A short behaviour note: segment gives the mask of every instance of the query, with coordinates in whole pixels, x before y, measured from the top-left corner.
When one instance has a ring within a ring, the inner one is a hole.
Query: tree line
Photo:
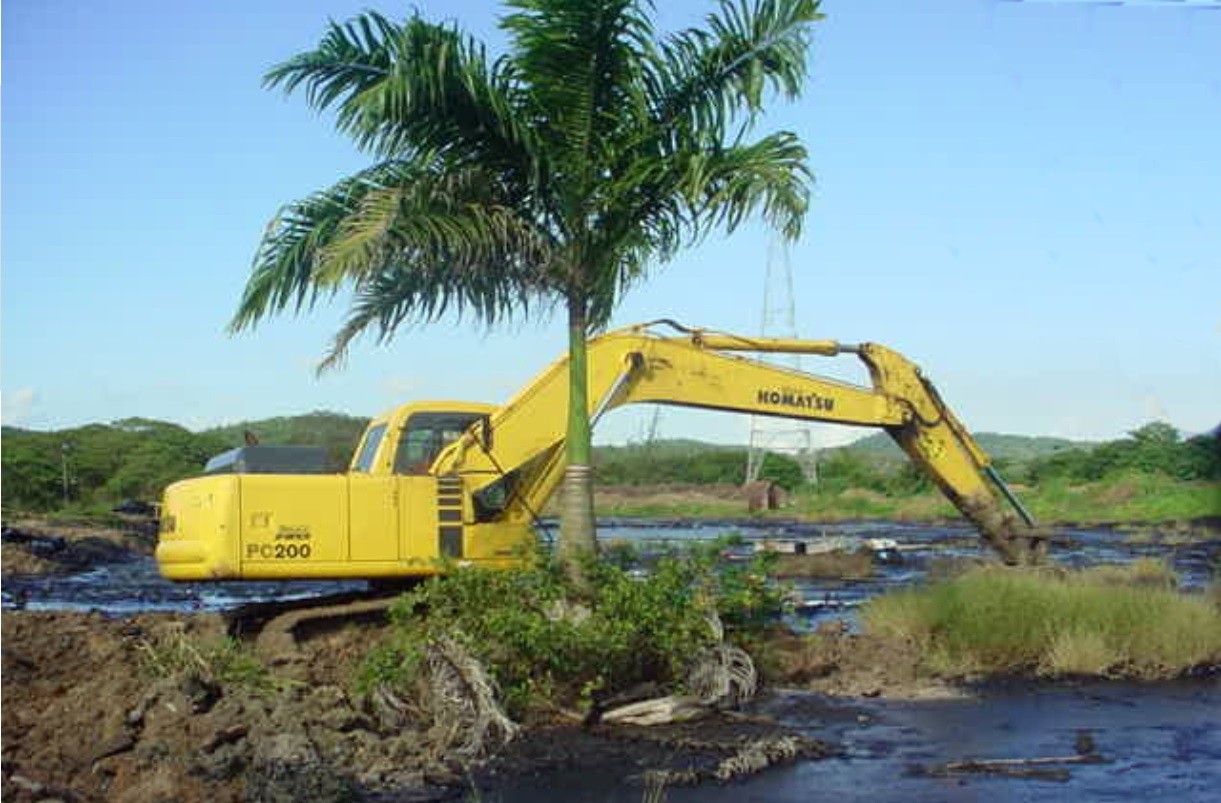
[[[251,431],[262,443],[323,446],[335,471],[344,469],[368,419],[318,411],[302,416],[276,418],[193,432],[173,423],[141,418],[129,418],[110,423],[46,432],[4,427],[0,467],[4,508],[11,510],[46,511],[61,509],[108,509],[125,500],[155,501],[169,483],[200,473],[209,458],[245,443],[246,433]]]
[[[193,432],[173,423],[137,418],[52,432],[4,428],[0,470],[4,507],[11,510],[47,511],[65,508],[107,509],[127,499],[155,501],[168,483],[200,473],[208,458],[244,443],[246,432],[253,432],[263,443],[310,445],[325,447],[335,471],[345,468],[368,419],[317,411],[306,415],[270,419]],[[997,466],[1012,481],[1035,485],[1051,482],[1084,483],[1126,473],[1156,473],[1187,481],[1221,481],[1221,449],[1216,433],[1183,439],[1171,425],[1154,421],[1123,438],[1086,447],[1061,449],[1041,456],[1016,459],[997,456]],[[687,441],[653,443],[597,447],[593,456],[599,482],[606,485],[687,484],[739,484],[745,479],[746,450]],[[900,497],[929,487],[929,478],[909,463],[895,464],[873,449],[849,447],[826,451],[818,462],[818,487],[831,492],[857,487]],[[797,460],[782,455],[768,454],[760,475],[792,491],[806,483]]]

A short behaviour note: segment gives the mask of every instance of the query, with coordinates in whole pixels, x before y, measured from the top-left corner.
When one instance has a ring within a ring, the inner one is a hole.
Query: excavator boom
[[[1029,516],[1003,484],[987,456],[916,366],[897,352],[876,344],[843,344],[835,341],[757,338],[689,329],[667,320],[614,331],[588,341],[589,411],[595,420],[610,409],[633,403],[656,403],[884,429],[970,521],[1007,564],[1038,561],[1043,547]],[[566,357],[557,360],[489,418],[487,432],[478,426],[438,457],[433,473],[461,475],[474,494],[495,487],[507,514],[534,515],[553,493],[563,474],[568,375]],[[867,367],[873,386],[866,388],[763,362],[744,355],[763,353],[801,354],[823,356],[854,355]],[[654,331],[663,325],[678,333],[665,337]]]

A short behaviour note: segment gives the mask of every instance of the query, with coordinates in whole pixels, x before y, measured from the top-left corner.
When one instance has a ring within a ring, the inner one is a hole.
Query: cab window
[[[402,431],[395,462],[395,472],[399,474],[425,474],[438,455],[444,448],[458,439],[481,415],[472,413],[457,413],[432,412],[413,414]]]
[[[359,452],[358,457],[353,467],[353,471],[367,473],[371,471],[375,456],[385,433],[386,424],[380,424],[371,428],[366,435]]]

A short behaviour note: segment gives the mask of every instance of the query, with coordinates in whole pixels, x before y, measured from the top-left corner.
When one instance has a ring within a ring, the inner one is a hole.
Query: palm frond
[[[810,172],[806,162],[806,150],[794,134],[779,131],[750,144],[689,150],[662,158],[638,158],[629,169],[608,183],[608,196],[590,252],[603,260],[591,272],[589,317],[595,329],[606,324],[619,298],[646,275],[648,267],[668,262],[681,247],[694,245],[715,228],[730,233],[758,211],[767,223],[790,238],[798,238],[809,201]]]
[[[504,276],[506,281],[524,282],[526,269],[535,271],[528,280],[541,286],[548,283],[552,246],[534,223],[498,193],[497,177],[474,167],[452,170],[424,155],[419,163],[399,161],[383,165],[291,206],[273,222],[256,257],[256,264],[231,329],[240,331],[273,312],[311,306],[321,297],[333,295],[347,285],[361,292],[404,267],[432,262],[455,274],[450,285],[443,276],[419,284],[439,294],[446,305],[450,296],[475,300],[485,279],[478,285],[463,284],[472,271],[485,264],[504,264],[507,255],[521,270]],[[495,304],[469,304],[477,315],[487,308],[491,320],[499,316]],[[418,301],[406,311],[422,310],[425,318],[432,316],[426,304]]]
[[[308,103],[318,109],[336,108],[338,128],[352,137],[358,146],[386,160],[417,150],[453,153],[457,160],[478,160],[486,166],[521,173],[524,180],[535,180],[543,168],[528,119],[523,119],[509,61],[489,61],[484,47],[452,26],[430,23],[416,15],[397,25],[371,10],[344,24],[331,23],[319,46],[270,69],[264,84],[292,92],[304,86]]]
[[[237,311],[229,326],[230,331],[235,332],[251,327],[269,315],[291,309],[298,312],[316,302],[322,289],[313,280],[319,250],[335,237],[343,220],[356,208],[363,196],[377,188],[390,185],[409,167],[400,162],[392,161],[376,165],[304,199],[285,205],[268,224],[255,255],[251,273]]]
[[[343,325],[318,369],[319,373],[342,364],[352,343],[366,332],[373,331],[378,343],[388,342],[407,323],[431,323],[450,315],[458,321],[468,316],[489,327],[518,316],[526,317],[536,306],[552,305],[557,297],[555,288],[540,278],[536,266],[510,253],[476,262],[448,261],[435,254],[427,255],[404,254],[359,285]]]
[[[717,150],[687,161],[683,178],[685,198],[689,200],[692,217],[705,221],[701,228],[722,228],[729,234],[758,209],[766,222],[792,240],[798,238],[809,201],[809,184],[812,178],[806,163],[806,149],[792,132],[776,132],[754,143]]]
[[[393,185],[366,192],[340,224],[333,237],[320,251],[315,280],[322,288],[359,280],[405,251],[427,256],[434,253],[463,264],[494,258],[507,251],[516,252],[522,260],[543,268],[550,259],[551,245],[529,217],[521,214],[510,191],[501,186],[497,176],[475,166],[446,167],[445,163],[428,161],[431,167]]]
[[[548,150],[565,180],[554,183],[558,194],[568,199],[568,214],[575,218],[583,213],[582,206],[606,161],[599,153],[617,148],[618,133],[624,128],[633,108],[640,106],[636,85],[645,68],[643,60],[653,39],[652,23],[641,0],[518,0],[509,4],[517,10],[503,19],[501,25],[511,36],[511,57],[524,91],[529,97]]]
[[[307,103],[317,109],[326,109],[344,96],[360,92],[389,75],[393,65],[393,53],[385,44],[395,38],[395,25],[377,12],[367,12],[344,24],[331,21],[318,46],[313,50],[302,53],[269,69],[262,80],[267,88],[281,87],[289,94],[305,85]]]
[[[757,0],[751,5],[745,0],[722,0],[718,14],[708,15],[706,29],[689,29],[673,35],[659,45],[648,79],[651,97],[654,101],[653,119],[658,128],[723,133],[736,113],[743,111],[753,115],[761,110],[767,88],[791,99],[799,94],[804,80],[809,25],[823,16],[818,12],[819,0]]]

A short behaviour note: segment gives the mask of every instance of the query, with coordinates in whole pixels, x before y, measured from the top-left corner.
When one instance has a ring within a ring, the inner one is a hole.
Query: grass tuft
[[[868,632],[913,644],[922,651],[928,670],[943,675],[997,674],[1040,675],[1081,674],[1148,679],[1176,677],[1200,666],[1221,663],[1221,613],[1208,600],[1175,592],[1165,569],[1150,562],[1128,567],[1069,572],[1020,570],[995,567],[975,569],[945,582],[875,598],[862,609],[862,620]]]
[[[780,554],[776,556],[773,572],[774,577],[785,579],[798,578],[822,578],[858,580],[872,578],[876,573],[876,567],[872,553],[866,550],[852,552],[840,550],[816,554]]]
[[[148,674],[158,678],[180,678],[190,676],[209,682],[246,688],[257,693],[270,693],[278,690],[282,685],[253,654],[250,650],[234,639],[197,640],[181,629],[171,627],[136,642],[142,669]]]
[[[1102,585],[1147,587],[1172,590],[1178,587],[1178,576],[1166,561],[1153,558],[1140,558],[1127,564],[1107,564],[1088,568],[1080,571],[1080,577],[1088,582]]]

